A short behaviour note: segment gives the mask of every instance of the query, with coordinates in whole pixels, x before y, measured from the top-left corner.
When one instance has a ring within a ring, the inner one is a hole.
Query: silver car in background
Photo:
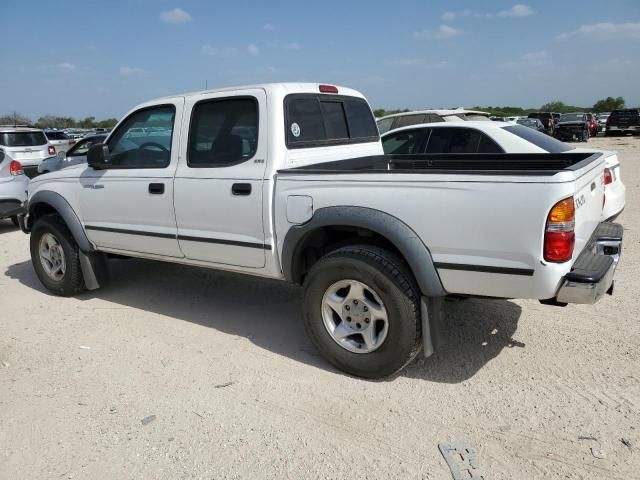
[[[0,148],[4,150],[5,154],[17,161],[22,165],[24,172],[27,176],[32,177],[37,174],[37,167],[44,159],[56,154],[56,149],[50,143],[42,130],[28,127],[14,126],[0,126]]]
[[[50,144],[54,146],[57,152],[66,152],[77,142],[63,131],[59,130],[45,130],[45,134]]]
[[[106,134],[104,135],[95,135],[83,138],[76,143],[72,148],[65,152],[61,151],[56,155],[46,159],[38,166],[38,173],[41,174],[56,171],[69,166],[82,163],[86,163],[86,156],[89,149],[92,145],[104,142],[107,136]]]

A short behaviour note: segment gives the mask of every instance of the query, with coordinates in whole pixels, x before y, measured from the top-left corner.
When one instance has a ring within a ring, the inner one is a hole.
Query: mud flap
[[[444,297],[422,297],[421,302],[422,335],[423,337],[423,352],[425,357],[429,357],[438,349],[445,344],[446,336],[444,306]]]
[[[88,290],[95,290],[97,289],[108,280],[108,268],[106,256],[101,253],[85,253],[79,250],[79,256],[80,264],[84,280],[85,286]]]

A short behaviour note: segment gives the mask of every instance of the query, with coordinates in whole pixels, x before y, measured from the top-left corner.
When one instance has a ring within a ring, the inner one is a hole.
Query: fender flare
[[[30,217],[33,217],[35,207],[39,204],[46,204],[53,208],[62,218],[73,236],[81,251],[85,253],[90,253],[96,250],[89,240],[87,236],[80,220],[74,210],[64,197],[54,191],[37,191],[29,200],[28,205],[28,210]]]
[[[447,294],[443,287],[429,250],[416,233],[407,224],[390,214],[371,208],[351,206],[324,207],[315,211],[311,220],[304,224],[291,227],[286,234],[283,243],[281,259],[284,277],[290,282],[299,283],[302,274],[299,270],[301,252],[301,247],[310,234],[320,228],[330,226],[342,226],[362,228],[372,231],[384,237],[398,249],[408,263],[423,295],[430,297],[441,297]]]

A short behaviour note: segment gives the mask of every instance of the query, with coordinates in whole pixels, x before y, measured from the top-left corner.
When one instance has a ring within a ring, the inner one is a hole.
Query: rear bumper
[[[25,205],[22,201],[15,199],[0,199],[0,218],[6,218],[21,215],[26,213]]]
[[[590,240],[576,260],[571,270],[564,278],[556,297],[558,303],[594,304],[606,293],[612,293],[614,273],[620,259],[622,246],[623,228],[620,224],[603,222],[596,229]]]
[[[640,132],[640,125],[633,125],[623,126],[611,125],[606,127],[606,131],[611,132]]]

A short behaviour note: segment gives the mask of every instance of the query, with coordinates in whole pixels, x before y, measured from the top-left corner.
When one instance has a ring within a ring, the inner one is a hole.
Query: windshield
[[[504,130],[516,135],[550,153],[562,153],[573,149],[574,148],[541,132],[521,125],[516,125],[512,126],[504,127]]]
[[[582,121],[584,121],[585,114],[584,116],[584,114],[577,113],[579,114],[565,114],[561,115],[560,120],[560,122]]]
[[[8,147],[22,147],[39,146],[47,144],[47,140],[43,132],[35,131],[31,132],[22,132],[0,133],[0,145]]]

